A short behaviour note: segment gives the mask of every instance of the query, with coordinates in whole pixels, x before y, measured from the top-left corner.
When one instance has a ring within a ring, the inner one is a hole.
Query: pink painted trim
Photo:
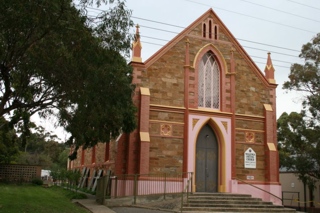
[[[197,115],[189,115],[188,142],[188,165],[187,172],[195,172],[195,163],[196,159],[195,152],[197,137],[202,127],[208,123],[211,119],[215,124],[215,129],[213,129],[216,134],[218,139],[219,147],[223,145],[225,146],[225,150],[224,154],[220,149],[218,153],[221,155],[219,164],[219,171],[223,171],[225,172],[224,176],[226,180],[219,180],[219,183],[226,182],[225,188],[227,192],[230,191],[230,187],[228,183],[230,182],[231,178],[231,164],[232,166],[231,159],[231,119],[229,118],[216,117],[212,117]],[[193,128],[193,119],[199,120]],[[222,123],[223,122],[227,122],[227,131]],[[225,165],[222,165],[221,160],[223,157],[225,161]],[[220,179],[224,174],[219,174]],[[220,134],[217,133],[220,132]]]
[[[275,197],[275,196],[279,197],[280,199],[282,196],[282,189],[281,185],[275,185],[267,184],[269,185],[259,184],[252,184],[255,186],[259,188],[269,192],[275,195],[273,196],[256,188],[249,185],[243,184],[238,184],[238,180],[232,180],[230,186],[231,184],[231,193],[245,194],[249,194],[253,197],[260,198],[264,201],[271,202],[276,205],[282,205],[282,204],[281,200]]]

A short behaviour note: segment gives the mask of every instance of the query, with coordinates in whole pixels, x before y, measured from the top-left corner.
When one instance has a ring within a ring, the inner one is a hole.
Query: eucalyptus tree
[[[296,63],[292,65],[290,69],[289,80],[284,83],[283,88],[287,90],[299,92],[302,96],[302,105],[303,109],[300,113],[282,114],[278,121],[278,134],[280,158],[280,164],[284,167],[297,173],[298,177],[303,183],[309,187],[311,198],[313,197],[313,191],[316,183],[320,178],[320,101],[320,32],[309,42],[302,46],[301,53],[299,57],[305,61],[302,64]]]
[[[134,89],[131,80],[132,71],[125,59],[129,52],[131,37],[129,32],[132,22],[130,18],[132,12],[125,7],[125,2],[121,0],[81,0],[76,3],[69,0],[30,0],[24,1],[16,0],[0,1],[0,116],[5,117],[13,126],[22,121],[25,127],[25,137],[29,134],[28,126],[31,116],[38,112],[41,116],[56,116],[59,122],[71,135],[69,144],[74,144],[77,148],[82,145],[86,147],[92,146],[98,142],[106,142],[112,137],[118,135],[120,131],[129,132],[135,128],[134,112],[136,112],[131,97]],[[88,7],[105,5],[109,8],[96,14],[88,14]]]

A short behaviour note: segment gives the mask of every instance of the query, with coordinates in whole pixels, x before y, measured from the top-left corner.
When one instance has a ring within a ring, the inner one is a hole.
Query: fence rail
[[[145,195],[159,194],[163,194],[165,200],[166,194],[181,193],[187,184],[188,180],[191,179],[192,173],[188,172],[189,173],[180,173],[170,174],[166,173],[162,174],[144,174],[122,175],[118,175],[111,177],[111,197],[115,198],[119,197],[134,196],[134,203],[136,203],[136,196]]]
[[[281,204],[285,205],[285,201],[291,201],[290,206],[294,206],[292,205],[293,203],[291,202],[297,202],[298,206],[298,210],[300,210],[301,209],[300,204],[300,192],[286,191],[282,191],[282,197],[283,203]],[[292,197],[290,198],[287,197],[286,194],[291,194]],[[295,195],[297,195],[297,198],[295,198]]]

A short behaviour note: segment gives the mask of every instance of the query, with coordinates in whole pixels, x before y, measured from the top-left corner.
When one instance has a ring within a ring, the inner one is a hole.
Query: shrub
[[[71,197],[71,199],[86,199],[89,197],[85,194],[81,193],[73,193]]]
[[[35,185],[43,185],[43,181],[41,179],[37,178],[34,179],[30,182]]]

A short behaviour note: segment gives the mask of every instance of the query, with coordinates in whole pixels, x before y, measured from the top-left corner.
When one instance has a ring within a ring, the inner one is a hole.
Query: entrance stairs
[[[268,212],[276,213],[297,212],[293,209],[282,207],[284,206],[275,205],[271,202],[265,202],[258,198],[252,198],[251,195],[236,194],[224,193],[194,193],[189,195],[188,199],[183,202],[182,212],[186,213],[190,213],[219,212],[229,213],[238,212],[245,212],[249,213]]]

